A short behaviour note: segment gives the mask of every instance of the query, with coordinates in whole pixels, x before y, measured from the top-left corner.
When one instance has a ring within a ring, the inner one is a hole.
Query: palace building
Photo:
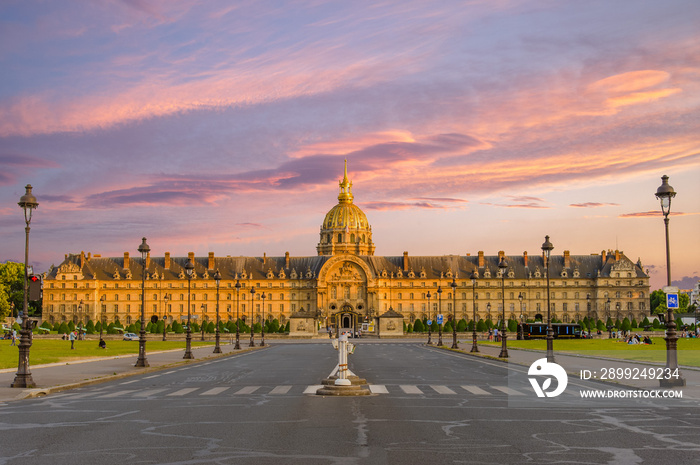
[[[169,323],[187,321],[188,288],[190,295],[190,314],[195,322],[216,321],[217,289],[214,274],[218,270],[221,276],[218,288],[220,318],[225,322],[239,317],[249,323],[277,318],[282,326],[292,318],[302,317],[312,323],[314,335],[321,328],[331,327],[356,329],[360,323],[373,323],[383,316],[402,318],[406,323],[443,314],[445,319],[489,319],[495,322],[500,319],[504,291],[506,317],[519,321],[547,318],[546,262],[542,255],[507,255],[502,250],[496,255],[475,254],[438,256],[376,256],[371,227],[364,212],[355,204],[346,164],[337,204],[324,216],[316,256],[294,257],[287,253],[278,257],[217,256],[212,251],[206,257],[184,256],[172,257],[168,251],[159,257],[148,255],[145,261],[145,316],[148,321],[154,316]],[[649,277],[639,260],[635,263],[618,250],[586,255],[573,255],[565,249],[562,255],[551,255],[549,266],[551,317],[564,322],[580,321],[587,316],[597,319],[635,319],[640,323],[648,313]],[[64,262],[50,270],[44,280],[43,317],[50,322],[120,322],[127,325],[140,320],[143,261],[140,256],[103,257],[97,254],[66,254]],[[184,269],[189,260],[194,264],[194,272],[189,280]],[[507,265],[503,277],[498,265],[504,258]]]

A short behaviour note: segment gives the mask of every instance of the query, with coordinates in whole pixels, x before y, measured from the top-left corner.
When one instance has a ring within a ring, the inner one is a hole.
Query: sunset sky
[[[700,3],[696,0],[610,0],[337,1],[39,1],[17,0],[0,4],[0,261],[24,261],[24,219],[17,203],[30,183],[40,204],[31,224],[30,262],[39,273],[62,261],[66,253],[90,252],[108,256],[135,255],[144,235],[155,255],[224,255],[314,256],[324,213],[337,203],[338,185],[346,158],[356,203],[368,215],[378,255],[498,254],[538,254],[545,235],[550,235],[557,255],[568,249],[575,255],[618,249],[650,270],[653,290],[665,285],[664,227],[655,193],[665,173],[676,191],[670,224],[673,279],[685,289],[700,280]]]

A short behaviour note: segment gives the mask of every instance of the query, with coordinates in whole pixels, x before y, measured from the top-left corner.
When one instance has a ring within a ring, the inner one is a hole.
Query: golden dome
[[[361,229],[365,230],[369,228],[369,224],[366,216],[362,210],[354,204],[341,202],[332,208],[326,215],[322,225],[322,229]]]
[[[338,196],[338,204],[327,213],[321,227],[320,241],[317,249],[320,255],[332,255],[338,253],[353,253],[363,255],[373,255],[374,247],[371,237],[371,228],[364,212],[357,206],[353,204],[352,183],[347,178],[347,161],[345,161],[344,178],[339,182],[340,192]]]

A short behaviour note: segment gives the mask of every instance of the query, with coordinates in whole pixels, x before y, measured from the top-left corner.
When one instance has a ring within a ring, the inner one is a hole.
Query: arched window
[[[353,232],[351,235],[350,241],[351,243],[355,243],[355,235]]]
[[[342,233],[338,233],[338,237],[337,242],[340,243],[342,242]]]

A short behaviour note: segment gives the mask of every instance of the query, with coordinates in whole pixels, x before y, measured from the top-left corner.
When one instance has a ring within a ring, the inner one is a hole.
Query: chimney
[[[571,268],[570,257],[570,251],[566,250],[564,252],[564,268]]]
[[[93,255],[89,252],[87,256],[87,261],[91,261],[90,260],[92,256]]]
[[[195,262],[195,256],[194,252],[188,252],[188,260],[192,262],[194,266]]]
[[[213,270],[215,267],[215,263],[214,252],[209,252],[208,257],[208,270]]]
[[[164,263],[164,268],[169,269],[170,267],[170,254],[169,252],[165,252]]]
[[[81,271],[85,264],[85,255],[84,251],[81,251],[80,256],[80,270],[81,268]]]
[[[288,269],[289,269],[290,263],[290,258],[288,250],[286,253],[285,251],[285,268]]]
[[[405,251],[403,253],[403,271],[407,271],[409,270],[408,261],[408,253],[409,252]]]
[[[479,268],[483,268],[485,266],[484,253],[483,251],[479,251],[478,254],[478,264]]]
[[[523,252],[524,266],[527,267],[528,267],[528,256],[527,251],[525,251]]]
[[[604,265],[606,261],[606,253],[604,249],[603,251],[601,251],[602,260],[602,264]]]
[[[146,256],[146,268],[147,270],[150,266],[150,260],[151,262],[150,256],[150,252],[148,252]]]
[[[266,265],[266,259],[267,261],[266,253],[264,253],[263,256],[263,265]]]
[[[505,258],[505,253],[504,251],[500,251],[498,252],[499,264],[501,260]]]
[[[618,261],[620,260],[621,256],[621,254],[619,250],[615,250],[615,260]]]
[[[129,253],[128,252],[124,252],[124,261],[123,268],[126,269],[130,267]]]

